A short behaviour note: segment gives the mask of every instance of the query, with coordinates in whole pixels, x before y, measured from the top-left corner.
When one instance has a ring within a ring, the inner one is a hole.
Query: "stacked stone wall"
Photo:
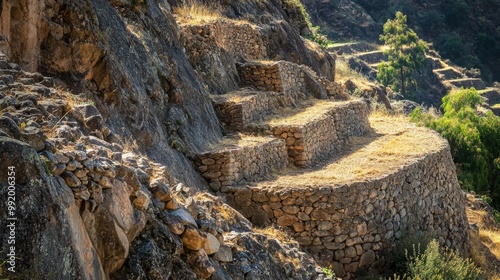
[[[319,90],[312,89],[306,85],[306,79],[313,81],[317,78],[313,71],[304,66],[300,66],[291,62],[279,61],[280,62],[268,63],[246,63],[239,66],[239,73],[243,83],[246,86],[251,86],[264,91],[268,91],[283,92],[286,104],[294,104],[299,100],[303,100],[311,97],[322,98],[326,98],[326,94],[315,94],[315,91],[321,91]],[[318,87],[322,87],[320,83],[316,82]]]
[[[240,212],[255,223],[260,224],[273,223],[283,227],[323,265],[332,265],[338,277],[351,276],[359,269],[367,269],[381,264],[380,252],[410,232],[419,231],[428,232],[447,246],[464,251],[467,243],[467,232],[462,230],[468,226],[464,210],[464,197],[459,187],[450,153],[449,146],[443,141],[441,150],[424,156],[390,174],[375,179],[338,185],[300,186],[257,185],[232,189],[227,198]]]
[[[267,142],[254,145],[240,146],[236,146],[232,149],[228,148],[218,152],[211,152],[198,155],[196,163],[203,177],[209,181],[210,188],[215,191],[224,191],[226,187],[239,183],[255,180],[254,179],[268,174],[273,170],[277,170],[285,167],[287,163],[287,157],[285,144],[282,139],[269,138]]]
[[[243,96],[241,101],[231,101],[231,97],[227,98],[223,95],[214,98],[214,107],[221,122],[225,127],[236,130],[242,130],[253,122],[257,121],[264,116],[273,112],[279,108],[285,101],[282,93],[267,91],[269,92],[255,91],[251,95]]]
[[[232,57],[240,57],[249,60],[256,60],[266,58],[266,48],[264,43],[262,40],[262,36],[260,32],[260,27],[248,23],[240,22],[236,23],[226,20],[217,20],[209,25],[211,32],[215,35],[215,40],[218,46],[228,52]]]
[[[287,146],[289,161],[297,166],[306,166],[314,163],[321,159],[325,159],[341,149],[352,136],[360,136],[366,133],[369,127],[367,114],[368,110],[366,104],[361,101],[352,101],[339,104],[328,111],[318,118],[302,125],[285,125],[271,126],[268,131],[272,134],[280,138],[284,139]]]

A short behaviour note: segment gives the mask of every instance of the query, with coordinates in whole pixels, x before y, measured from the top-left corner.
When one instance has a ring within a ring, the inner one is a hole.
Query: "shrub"
[[[408,258],[410,259],[408,274],[409,274],[408,279],[423,280],[467,280],[486,279],[480,269],[476,267],[470,259],[463,259],[456,253],[448,249],[442,249],[436,240],[432,240],[421,255],[420,252],[414,251],[412,256]]]
[[[457,174],[462,187],[467,190],[472,190],[478,193],[486,194],[493,198],[493,204],[498,207],[500,203],[500,184],[499,180],[500,170],[499,164],[500,160],[500,118],[496,116],[490,111],[480,115],[475,108],[482,103],[482,98],[474,88],[452,91],[443,98],[443,105],[444,115],[439,118],[424,112],[421,108],[417,108],[410,116],[411,121],[434,129],[449,141],[453,158],[457,167]]]

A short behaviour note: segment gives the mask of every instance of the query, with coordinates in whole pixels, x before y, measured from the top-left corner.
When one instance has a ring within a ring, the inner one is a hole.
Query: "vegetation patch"
[[[445,114],[441,117],[427,113],[419,106],[410,116],[412,121],[418,124],[433,128],[449,141],[453,158],[456,164],[458,176],[462,188],[492,197],[494,206],[500,207],[500,118],[496,116],[490,111],[480,114],[476,110],[483,102],[481,96],[474,88],[453,91],[444,97],[442,108]]]
[[[222,17],[222,16],[216,4],[208,5],[196,0],[189,0],[184,2],[184,4],[173,9],[173,13],[179,21],[183,23],[194,24],[198,24],[211,21]]]

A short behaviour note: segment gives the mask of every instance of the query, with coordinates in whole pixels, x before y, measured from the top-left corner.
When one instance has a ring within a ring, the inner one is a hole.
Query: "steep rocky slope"
[[[369,119],[367,104],[346,94],[346,90],[335,81],[335,56],[299,36],[308,32],[300,13],[287,1],[222,1],[205,5],[197,1],[198,15],[183,13],[184,1],[158,1],[50,0],[44,1],[1,1],[3,46],[0,58],[0,168],[15,170],[15,176],[2,171],[0,197],[5,201],[15,195],[15,209],[0,208],[1,219],[16,218],[15,227],[1,227],[1,250],[5,256],[12,250],[6,243],[14,231],[16,257],[3,264],[1,274],[11,278],[10,269],[14,264],[18,279],[326,279],[319,264],[331,267],[346,280],[384,267],[384,254],[405,232],[430,231],[445,245],[466,252],[468,236],[462,194],[459,190],[447,143],[429,130],[416,128],[399,119]],[[415,210],[425,206],[425,213]]]

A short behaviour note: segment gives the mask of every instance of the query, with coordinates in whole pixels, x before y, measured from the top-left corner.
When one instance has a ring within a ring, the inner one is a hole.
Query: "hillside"
[[[399,10],[408,16],[409,25],[422,37],[427,41],[433,43],[434,47],[444,58],[452,61],[462,67],[470,69],[474,68],[480,69],[482,78],[489,83],[500,80],[500,51],[499,47],[500,39],[500,21],[497,15],[500,10],[500,2],[494,0],[428,1],[368,1],[360,0],[324,1],[304,0],[303,2],[306,6],[314,25],[319,25],[329,36],[333,41],[362,40],[376,42],[382,31],[382,25]]]
[[[1,25],[0,71],[0,196],[5,203],[0,209],[0,218],[9,224],[0,228],[0,252],[7,258],[0,263],[0,277],[10,279],[242,279],[352,279],[388,271],[389,256],[409,236],[424,234],[467,257],[471,252],[471,231],[465,206],[467,196],[460,189],[448,142],[434,131],[409,123],[406,116],[377,113],[365,100],[353,95],[339,68],[342,55],[303,38],[313,33],[300,2],[272,0],[219,1],[133,0],[22,0],[0,2]],[[464,83],[484,83],[479,79],[463,77],[467,81],[459,81],[441,72],[446,87]],[[428,58],[440,62],[440,57]]]

